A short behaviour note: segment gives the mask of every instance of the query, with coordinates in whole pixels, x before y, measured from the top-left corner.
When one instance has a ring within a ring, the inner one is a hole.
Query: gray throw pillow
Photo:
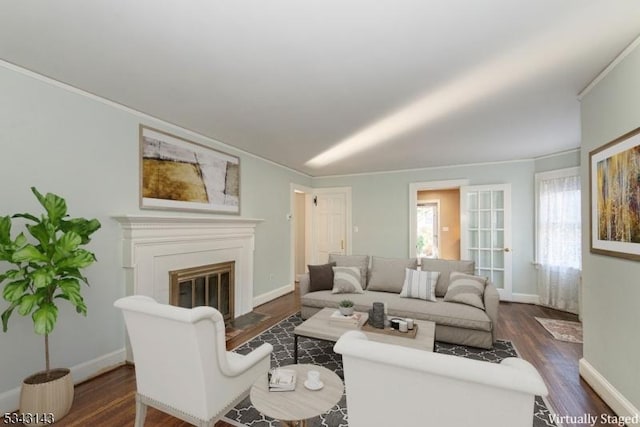
[[[456,272],[452,272],[450,276],[449,287],[443,301],[460,303],[470,305],[478,308],[484,310],[485,308],[483,301],[483,297],[486,284],[488,280],[486,277],[477,276]]]
[[[312,292],[324,290],[329,290],[333,289],[334,275],[332,267],[335,266],[335,263],[327,263],[329,264],[317,265],[308,265],[309,275],[309,292]]]
[[[379,291],[396,293],[400,293],[404,284],[405,274],[405,269],[416,269],[416,259],[401,259],[389,258],[373,257],[371,271],[367,289],[373,291]]]
[[[364,293],[364,292],[360,284],[360,269],[357,267],[333,267],[334,277],[334,282],[332,292],[333,294],[350,293]]]
[[[362,289],[366,289],[367,283],[368,272],[369,262],[369,255],[351,255],[333,254],[329,254],[329,262],[335,262],[335,265],[339,267],[358,267],[360,270],[360,277],[361,285]]]

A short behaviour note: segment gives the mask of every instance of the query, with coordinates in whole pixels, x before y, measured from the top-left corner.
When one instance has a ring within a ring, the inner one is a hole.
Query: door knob
[[[503,248],[504,252],[510,252],[510,248],[504,248],[504,250]]]

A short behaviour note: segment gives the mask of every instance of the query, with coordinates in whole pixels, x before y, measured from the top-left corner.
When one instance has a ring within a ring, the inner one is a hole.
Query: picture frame
[[[240,161],[238,157],[157,129],[139,124],[139,154],[140,172],[139,185],[140,209],[177,210],[240,215]]]
[[[589,153],[590,217],[590,253],[600,254],[634,260],[640,260],[640,127],[639,127],[594,150]]]

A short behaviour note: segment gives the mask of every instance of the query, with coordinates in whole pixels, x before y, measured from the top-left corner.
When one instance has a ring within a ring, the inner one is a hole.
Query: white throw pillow
[[[436,302],[435,291],[437,281],[440,274],[439,272],[421,271],[409,269],[405,269],[405,278],[403,287],[399,297],[419,299]]]
[[[332,267],[334,274],[334,280],[332,292],[333,294],[348,293],[364,293],[361,283],[360,267]]]

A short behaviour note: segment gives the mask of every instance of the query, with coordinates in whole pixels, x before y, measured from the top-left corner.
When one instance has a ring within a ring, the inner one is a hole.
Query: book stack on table
[[[269,387],[269,391],[273,391],[277,392],[282,391],[291,391],[295,390],[296,384],[296,374],[294,370],[288,369],[277,368],[269,370],[268,375]]]
[[[338,325],[348,325],[356,327],[361,327],[367,319],[369,317],[365,313],[355,312],[349,316],[343,316],[338,309],[330,316],[329,321],[332,323]]]

